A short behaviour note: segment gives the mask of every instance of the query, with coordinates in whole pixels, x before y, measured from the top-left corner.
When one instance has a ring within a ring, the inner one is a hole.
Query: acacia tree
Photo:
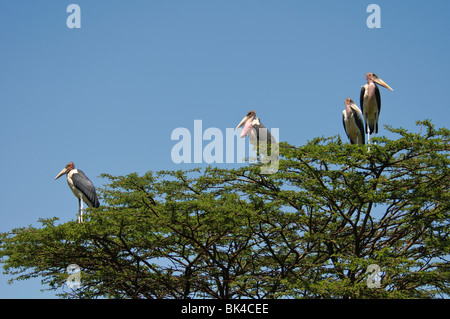
[[[110,183],[100,190],[104,205],[98,209],[89,209],[85,223],[69,222],[57,225],[57,218],[41,220],[42,228],[26,227],[1,234],[0,254],[5,272],[14,275],[17,280],[40,276],[49,289],[60,289],[67,279],[66,266],[75,263],[81,268],[81,287],[69,293],[62,292],[61,297],[164,298],[432,298],[449,295],[449,214],[450,200],[449,149],[449,130],[443,128],[436,130],[429,121],[422,121],[420,133],[386,127],[389,131],[398,135],[397,139],[375,138],[369,153],[367,146],[342,143],[339,138],[318,138],[299,148],[280,142],[279,170],[271,175],[261,174],[261,163],[228,170],[215,167],[185,171],[149,172],[141,176],[135,173],[124,176],[101,175]],[[380,271],[376,286],[370,284],[375,274],[368,272],[369,265],[378,265]]]

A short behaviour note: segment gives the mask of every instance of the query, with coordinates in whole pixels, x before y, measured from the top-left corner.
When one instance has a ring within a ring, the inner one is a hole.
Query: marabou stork
[[[369,142],[370,134],[374,133],[378,133],[378,120],[380,112],[381,106],[381,99],[379,90],[377,84],[378,84],[392,91],[394,90],[374,73],[367,73],[366,76],[367,83],[362,86],[360,93],[360,104],[365,122],[365,129],[368,135],[368,144]]]
[[[244,125],[243,129],[240,135],[241,138],[243,138],[247,135],[249,135],[250,142],[253,144],[257,144],[257,142],[262,141],[268,141],[268,143],[276,143],[276,141],[269,131],[260,121],[256,116],[255,111],[251,110],[247,114],[238,125],[236,129]]]
[[[55,178],[55,180],[66,173],[67,178],[67,182],[74,195],[78,198],[79,202],[79,209],[78,222],[81,223],[83,222],[83,201],[90,207],[98,208],[100,206],[99,202],[94,185],[92,183],[82,171],[78,169],[75,169],[75,164],[71,162],[67,164]]]
[[[342,111],[343,115],[342,118],[345,131],[349,139],[351,144],[361,144],[361,145],[365,144],[364,122],[361,116],[362,112],[357,106],[351,98],[345,98],[345,104],[346,108]]]

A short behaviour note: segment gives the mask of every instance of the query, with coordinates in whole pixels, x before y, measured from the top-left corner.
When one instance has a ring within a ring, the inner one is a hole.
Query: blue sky
[[[359,105],[359,92],[366,72],[374,72],[394,88],[394,93],[381,87],[382,101],[380,123],[419,131],[414,122],[428,118],[438,127],[449,127],[450,109],[449,17],[450,1],[359,1],[236,0],[142,1],[132,0],[100,1],[62,0],[30,1],[17,0],[0,2],[0,152],[0,199],[1,203],[0,232],[27,225],[36,225],[39,218],[60,217],[61,222],[75,220],[78,203],[63,178],[53,181],[58,172],[71,160],[99,187],[107,182],[99,177],[102,172],[117,175],[139,172],[191,168],[195,164],[175,164],[171,159],[171,149],[178,142],[170,140],[172,131],[181,126],[193,131],[194,120],[202,120],[203,128],[216,127],[222,130],[236,126],[249,110],[254,109],[266,127],[279,129],[279,139],[298,146],[318,136],[344,135],[341,118],[345,97],[352,97]],[[8,276],[0,274],[0,298],[52,298],[54,293],[40,293],[40,280],[34,280],[7,285]],[[81,7],[81,29],[68,29],[66,7],[73,2]],[[381,7],[381,29],[368,29],[366,7],[373,2]],[[390,136],[381,125],[380,135]]]

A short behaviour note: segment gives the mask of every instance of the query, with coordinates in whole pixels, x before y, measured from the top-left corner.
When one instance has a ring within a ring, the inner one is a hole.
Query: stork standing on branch
[[[365,122],[365,129],[367,133],[368,137],[368,142],[369,144],[370,134],[374,133],[378,133],[378,121],[381,108],[381,99],[379,89],[376,83],[392,91],[394,90],[387,84],[383,80],[373,73],[367,73],[366,76],[367,83],[361,87],[360,96],[360,105],[363,115]]]
[[[236,131],[239,127],[244,126],[240,135],[241,138],[245,138],[247,134],[249,137],[250,143],[256,147],[257,152],[256,157],[264,162],[269,158],[269,144],[271,151],[273,146],[277,150],[277,143],[275,139],[268,129],[261,123],[260,119],[256,117],[255,111],[251,110],[247,114],[241,121],[236,128]],[[265,159],[260,157],[260,155],[268,158]],[[276,150],[272,155],[278,154]]]
[[[81,170],[75,168],[75,164],[71,162],[67,164],[55,178],[55,180],[66,173],[67,178],[67,182],[74,195],[78,198],[79,204],[79,209],[78,222],[81,223],[83,222],[83,201],[90,207],[98,208],[100,205],[96,192],[95,188],[93,184]]]
[[[365,144],[364,122],[361,115],[362,113],[361,111],[354,102],[351,98],[345,98],[345,104],[346,108],[343,111],[343,115],[342,117],[344,129],[349,139],[351,144],[361,144],[361,145]]]

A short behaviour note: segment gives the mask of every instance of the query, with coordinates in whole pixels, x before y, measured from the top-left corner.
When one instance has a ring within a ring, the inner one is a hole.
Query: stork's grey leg
[[[83,200],[81,199],[79,199],[79,211],[78,222],[81,223],[83,222]]]

